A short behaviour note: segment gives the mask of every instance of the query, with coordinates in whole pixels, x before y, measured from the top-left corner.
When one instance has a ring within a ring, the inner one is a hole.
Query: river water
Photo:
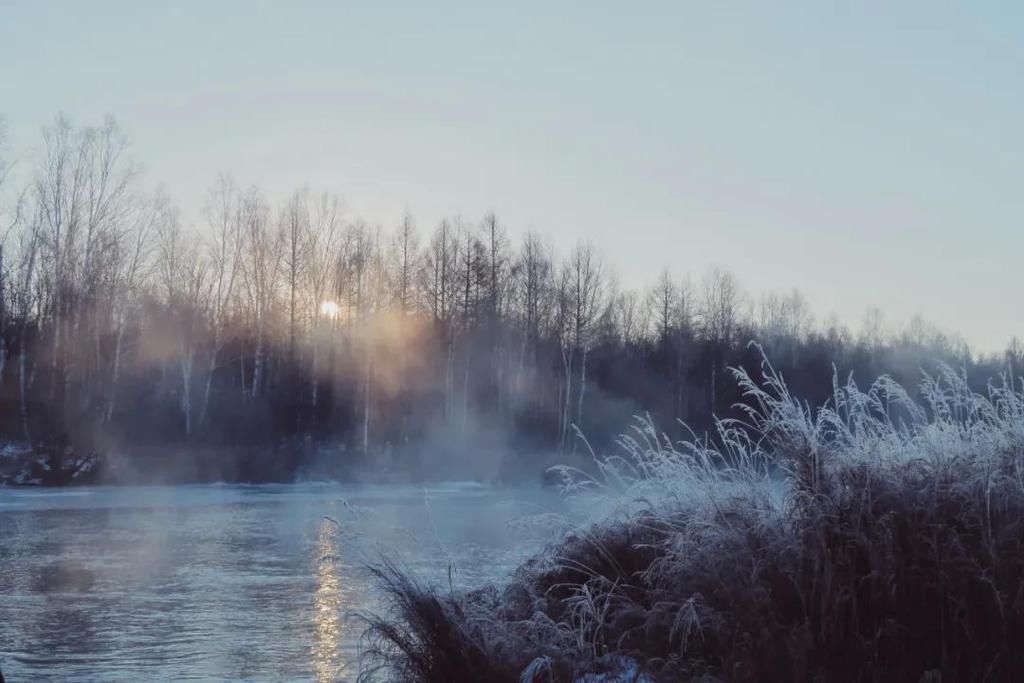
[[[364,567],[382,556],[394,558],[420,575],[447,587],[450,577],[457,590],[500,579],[551,536],[547,524],[561,504],[554,494],[533,490],[489,488],[471,484],[354,487],[314,484],[254,486],[103,487],[64,489],[0,489],[0,669],[8,681],[341,681],[354,680],[361,624],[351,614],[374,609],[378,603]]]

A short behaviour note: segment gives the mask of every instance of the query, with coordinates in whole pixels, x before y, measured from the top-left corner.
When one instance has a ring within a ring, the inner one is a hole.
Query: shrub
[[[389,564],[375,571],[391,603],[383,618],[370,620],[363,678],[385,675],[401,681],[791,680],[914,681],[1024,680],[1024,503],[1024,394],[1004,380],[981,396],[969,390],[963,377],[946,367],[923,377],[917,403],[902,387],[883,377],[863,392],[851,381],[834,383],[832,400],[816,411],[790,394],[782,378],[765,360],[759,382],[740,369],[733,373],[744,393],[744,419],[718,421],[715,438],[673,443],[644,418],[619,439],[620,454],[596,459],[597,477],[567,468],[560,471],[569,494],[605,500],[609,512],[599,521],[574,531],[521,566],[507,586],[458,595],[422,586]]]

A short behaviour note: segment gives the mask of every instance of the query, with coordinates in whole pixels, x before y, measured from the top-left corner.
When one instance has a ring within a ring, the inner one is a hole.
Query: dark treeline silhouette
[[[78,128],[59,116],[43,133],[42,155],[19,188],[0,164],[0,179],[8,178],[0,241],[0,437],[60,451],[122,453],[121,462],[167,462],[191,453],[194,478],[260,479],[289,477],[313,451],[337,473],[368,467],[425,475],[508,476],[513,470],[536,476],[541,467],[585,449],[576,427],[598,448],[605,448],[633,413],[646,412],[671,435],[683,435],[679,419],[699,431],[730,412],[739,395],[725,374],[728,366],[755,366],[760,356],[747,342],[757,339],[797,394],[819,403],[829,396],[833,371],[867,379],[884,373],[912,386],[934,358],[960,368],[975,386],[1000,372],[1019,372],[1023,354],[1015,341],[1004,356],[979,358],[962,342],[917,319],[898,333],[888,333],[878,312],[871,312],[857,335],[834,319],[816,323],[800,293],[747,295],[730,273],[715,269],[696,281],[664,270],[644,293],[623,289],[599,249],[584,243],[559,256],[541,235],[529,233],[513,241],[494,213],[477,220],[445,219],[421,235],[411,215],[396,226],[374,226],[345,213],[337,196],[300,189],[276,207],[260,192],[222,176],[209,189],[199,225],[185,226],[167,196],[146,191],[118,125]]]

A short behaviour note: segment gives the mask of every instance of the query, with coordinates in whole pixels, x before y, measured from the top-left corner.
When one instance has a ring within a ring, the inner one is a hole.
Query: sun
[[[336,302],[332,301],[323,301],[320,305],[319,309],[322,316],[333,319],[337,317],[340,311],[340,308]]]

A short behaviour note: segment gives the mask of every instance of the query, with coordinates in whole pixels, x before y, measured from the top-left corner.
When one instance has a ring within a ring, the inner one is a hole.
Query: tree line
[[[494,212],[474,221],[451,216],[422,233],[411,214],[393,226],[374,225],[346,212],[336,194],[299,189],[277,206],[260,190],[222,176],[210,185],[199,225],[186,225],[167,195],[147,190],[124,135],[113,119],[82,128],[59,116],[42,133],[42,152],[19,187],[12,187],[11,163],[0,155],[0,186],[6,181],[0,231],[0,437],[37,444],[54,442],[77,449],[132,448],[163,444],[238,448],[299,443],[332,444],[353,464],[387,456],[393,465],[432,449],[503,449],[523,462],[585,449],[605,447],[633,413],[647,412],[673,436],[709,428],[715,415],[729,415],[739,397],[726,371],[731,366],[757,364],[761,353],[747,343],[756,339],[799,395],[823,402],[831,392],[833,370],[865,379],[884,373],[911,384],[933,358],[949,362],[978,384],[1001,372],[1018,372],[1024,355],[1015,340],[1003,356],[979,357],[962,341],[916,319],[894,334],[872,310],[856,334],[836,319],[815,320],[800,292],[754,295],[743,290],[734,275],[717,268],[696,279],[664,269],[644,292],[622,287],[599,247],[582,242],[560,255],[539,232],[513,237]]]

